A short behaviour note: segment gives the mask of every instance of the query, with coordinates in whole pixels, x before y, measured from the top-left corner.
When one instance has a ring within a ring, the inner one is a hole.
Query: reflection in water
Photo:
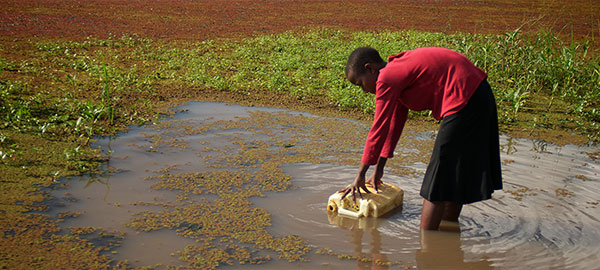
[[[501,153],[505,153],[506,155],[510,155],[516,152],[517,150],[517,141],[516,139],[511,137],[507,137],[505,141],[505,143],[500,145],[500,151]]]
[[[477,260],[466,261],[461,241],[460,228],[459,223],[442,221],[439,231],[430,231],[422,230],[419,237],[420,243],[420,248],[416,250],[415,257],[417,268],[425,270],[432,269],[475,269],[479,270],[492,269],[492,263],[484,257]],[[384,218],[358,218],[348,217],[334,213],[328,212],[328,218],[330,223],[348,231],[349,241],[353,246],[353,254],[356,258],[356,263],[357,269],[389,269],[390,258],[382,248],[382,237],[378,227],[384,222]]]
[[[357,269],[387,269],[390,267],[380,263],[388,262],[388,259],[386,255],[381,253],[381,239],[380,232],[375,228],[371,229],[364,230],[358,229],[351,229],[349,232],[351,236],[352,240],[351,242],[355,245],[355,255],[360,258],[366,257],[371,258],[371,262],[365,261],[357,260]],[[368,252],[363,252],[363,235],[365,232],[369,233],[371,237],[371,241],[369,244],[369,248],[370,248]]]
[[[382,252],[382,241],[380,232],[378,230],[378,226],[384,220],[381,218],[365,217],[357,219],[357,218],[343,216],[336,213],[328,212],[329,222],[338,226],[348,231],[350,240],[349,242],[353,244],[354,250],[353,254],[357,257],[356,263],[357,265],[357,269],[389,269],[389,266],[384,263],[389,262],[388,256]],[[363,236],[366,232],[370,237],[370,243],[363,243]],[[363,246],[367,246],[367,251],[363,251]]]
[[[95,184],[99,184],[105,187],[105,193],[104,191],[103,201],[106,201],[108,196],[110,192],[110,176],[106,176],[104,180],[101,179],[100,176],[96,175],[92,175],[87,179],[87,183],[85,184],[84,188],[88,188],[90,186]]]
[[[533,140],[532,143],[532,148],[531,150],[535,152],[542,153],[546,152],[547,153],[551,153],[547,151],[546,150],[549,144],[544,140]]]
[[[107,168],[103,173],[99,174],[92,174],[87,177],[87,182],[83,188],[87,188],[93,185],[98,184],[105,187],[103,198],[102,198],[105,203],[108,197],[111,190],[110,180],[111,176],[114,172],[118,172],[119,170],[112,167],[111,164],[111,159],[108,159],[104,166]],[[104,150],[108,153],[112,153],[113,152],[111,144],[113,138],[109,136]]]
[[[465,261],[465,255],[461,245],[460,232],[452,231],[432,231],[422,230],[420,236],[421,248],[416,251],[416,260],[418,268],[423,270],[434,269],[492,269],[491,262],[484,258],[477,261]]]

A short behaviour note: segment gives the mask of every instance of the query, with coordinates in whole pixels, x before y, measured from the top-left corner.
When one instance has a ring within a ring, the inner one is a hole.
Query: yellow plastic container
[[[327,211],[329,223],[332,225],[336,225],[341,228],[349,230],[355,230],[357,229],[362,230],[368,230],[377,229],[383,220],[378,218],[372,217],[356,218],[340,214],[336,212]]]
[[[403,197],[403,190],[400,188],[392,184],[385,183],[379,186],[379,192],[376,194],[374,187],[370,185],[367,185],[367,189],[372,193],[366,193],[361,190],[363,199],[356,193],[356,203],[353,202],[351,196],[342,197],[343,193],[336,192],[329,197],[327,208],[329,212],[336,212],[341,215],[349,216],[357,218],[364,217],[379,217],[402,205]]]

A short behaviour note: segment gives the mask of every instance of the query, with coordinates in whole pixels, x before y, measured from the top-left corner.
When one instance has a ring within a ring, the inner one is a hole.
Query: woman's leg
[[[420,227],[423,230],[438,230],[440,224],[442,220],[453,222],[457,222],[461,212],[462,208],[462,204],[458,204],[453,202],[431,202],[425,199],[424,200],[422,210],[421,222]]]
[[[437,230],[441,221],[444,212],[445,204],[444,202],[432,202],[424,199],[422,209],[420,228],[423,230]]]
[[[458,221],[463,204],[460,204],[452,202],[445,202],[444,208],[444,212],[442,216],[442,220],[447,221],[454,222],[458,222]]]

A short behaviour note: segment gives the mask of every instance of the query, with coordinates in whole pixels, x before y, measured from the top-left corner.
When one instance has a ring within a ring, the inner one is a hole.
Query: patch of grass
[[[600,100],[600,53],[591,51],[589,42],[566,44],[551,32],[542,32],[532,36],[520,36],[519,30],[501,35],[487,35],[427,33],[412,31],[392,32],[388,31],[351,33],[325,29],[319,29],[302,32],[288,32],[229,42],[224,45],[209,44],[209,48],[202,43],[194,44],[197,49],[182,52],[183,61],[178,65],[183,73],[181,78],[189,84],[240,92],[252,92],[261,89],[292,95],[301,100],[309,96],[325,96],[342,109],[357,109],[370,114],[374,109],[373,96],[363,93],[344,79],[343,70],[347,56],[355,47],[370,46],[377,48],[384,57],[405,50],[428,46],[442,46],[461,52],[489,74],[489,80],[494,88],[499,107],[500,122],[508,127],[526,129],[532,124],[530,115],[542,112],[550,114],[558,111],[564,115],[564,119],[575,124],[554,126],[560,128],[572,129],[588,137],[590,141],[599,142],[600,130],[597,124],[600,119],[600,112],[596,109]],[[536,108],[531,107],[530,99],[547,100],[545,104],[536,104]]]
[[[576,131],[595,142],[600,141],[599,132],[600,110],[596,110],[600,99],[600,53],[590,50],[589,42],[573,42],[566,44],[551,32],[540,32],[536,35],[521,36],[519,30],[501,35],[448,34],[411,31],[354,32],[326,29],[310,29],[241,39],[227,39],[197,42],[164,42],[127,36],[105,40],[89,39],[79,42],[42,42],[33,44],[39,50],[31,53],[31,58],[19,62],[2,60],[2,68],[19,72],[18,80],[3,80],[0,86],[4,106],[3,113],[10,125],[35,126],[38,131],[49,122],[33,112],[36,106],[49,107],[43,102],[59,96],[67,104],[82,104],[79,111],[60,111],[55,114],[83,124],[94,125],[89,135],[110,132],[113,125],[119,126],[150,121],[165,107],[159,106],[171,98],[168,88],[200,87],[247,94],[264,91],[293,96],[300,102],[308,98],[319,97],[327,100],[342,110],[358,110],[371,115],[374,110],[373,96],[363,93],[344,79],[343,70],[347,56],[355,47],[370,46],[378,49],[384,57],[406,50],[427,46],[442,46],[461,52],[488,73],[499,107],[500,122],[508,128],[527,129],[533,126],[531,114],[560,112],[569,125],[544,125]],[[26,88],[20,92],[32,94],[21,94],[16,88]]]

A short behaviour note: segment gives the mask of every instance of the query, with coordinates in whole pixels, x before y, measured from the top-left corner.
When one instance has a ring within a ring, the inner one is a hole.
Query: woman
[[[389,57],[387,62],[383,61],[375,49],[367,47],[361,47],[353,51],[349,57],[345,71],[347,79],[367,92],[376,95],[376,105],[374,121],[366,141],[361,164],[354,182],[342,191],[346,197],[351,192],[354,200],[356,191],[361,197],[360,188],[369,193],[364,182],[372,184],[377,189],[381,180],[387,159],[391,158],[407,118],[408,110],[431,110],[433,117],[441,122],[430,162],[425,175],[420,194],[424,199],[420,228],[427,230],[437,230],[442,219],[457,222],[463,205],[489,199],[494,190],[502,189],[496,105],[491,89],[486,80],[487,74],[472,64],[466,57],[449,49],[432,47],[410,50]],[[376,165],[375,171],[368,181],[364,181],[369,165]]]

